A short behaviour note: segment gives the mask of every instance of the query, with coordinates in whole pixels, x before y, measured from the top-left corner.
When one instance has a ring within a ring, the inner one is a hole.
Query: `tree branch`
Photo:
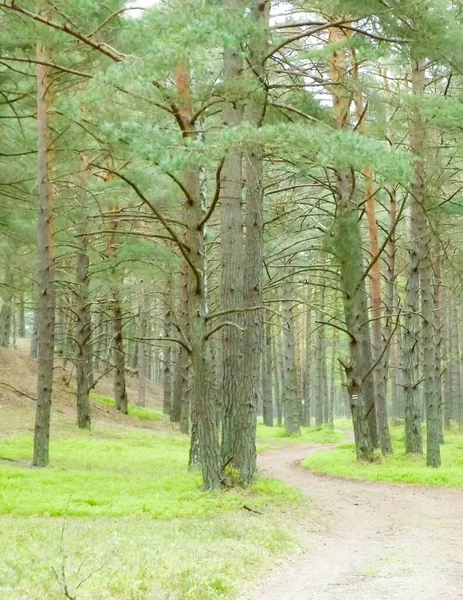
[[[234,327],[238,329],[243,332],[245,331],[245,328],[241,327],[235,323],[233,322],[226,321],[221,323],[207,333],[204,339],[207,340],[215,333],[225,326],[229,326]]]
[[[10,3],[5,2],[0,2],[0,8],[5,8],[13,11],[28,17],[35,21],[48,26],[56,30],[64,32],[103,54],[115,62],[122,62],[121,54],[107,44],[95,42],[88,37],[71,28],[66,24],[60,24],[38,14],[32,12],[17,5],[14,0],[10,0]]]
[[[197,229],[202,229],[203,227],[212,215],[215,209],[217,204],[220,197],[220,193],[222,188],[221,183],[221,175],[223,167],[225,160],[226,159],[222,158],[216,172],[216,186],[215,190],[214,197],[208,210],[206,214],[199,224]]]

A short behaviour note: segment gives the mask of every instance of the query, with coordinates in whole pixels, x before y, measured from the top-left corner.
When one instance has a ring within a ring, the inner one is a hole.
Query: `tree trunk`
[[[173,372],[173,357],[172,342],[169,341],[164,348],[163,353],[163,413],[169,415],[171,422],[180,422],[180,405],[174,409],[173,402],[173,382],[172,378]],[[173,292],[172,288],[173,284],[171,276],[167,282],[167,290],[164,299],[164,336],[168,338],[173,338]]]
[[[243,391],[238,416],[238,433],[236,457],[235,461],[239,469],[241,482],[245,485],[251,484],[256,468],[256,433],[257,411],[260,383],[260,372],[263,332],[263,324],[262,309],[245,312],[244,319],[245,326],[244,339]],[[244,275],[244,306],[248,308],[261,307],[263,300],[263,232],[264,228],[263,149],[259,144],[251,141],[246,148],[244,173],[246,205],[245,228],[246,229]],[[250,38],[248,60],[251,71],[249,75],[257,85],[247,103],[245,110],[245,120],[256,128],[260,127],[266,108],[266,87],[261,83],[265,78],[265,57],[268,45],[268,30],[270,10],[270,0],[252,0],[250,8],[250,19],[254,22],[255,28]]]
[[[337,169],[335,173],[336,179],[336,189],[337,221],[334,236],[334,246],[337,259],[339,263],[346,329],[349,336],[349,363],[345,367],[354,431],[357,458],[371,460],[374,453],[366,411],[374,415],[374,398],[371,394],[371,381],[368,377],[371,366],[370,356],[365,352],[370,351],[366,292],[364,282],[363,256],[359,209],[354,178],[350,171]],[[335,50],[331,63],[331,78],[333,85],[333,113],[340,130],[345,129],[349,121],[349,114],[352,97],[350,91],[345,85],[347,71],[345,61],[345,49]],[[344,30],[332,27],[329,35],[331,43],[336,44],[344,42],[346,37]]]
[[[265,344],[263,356],[264,357],[263,366],[263,421],[266,426],[273,426],[274,413],[273,400],[272,371],[273,373],[272,354],[272,339],[271,326],[269,322],[266,322],[264,327],[265,333]]]
[[[49,463],[49,439],[54,360],[55,298],[54,224],[53,215],[53,174],[52,141],[50,115],[54,105],[54,96],[55,90],[49,67],[43,65],[53,61],[48,48],[39,41],[37,47],[37,61],[42,64],[37,64],[37,114],[38,136],[38,179],[39,213],[38,271],[39,293],[37,312],[38,365],[36,415],[35,422],[33,465],[41,468]],[[37,3],[37,12],[46,18],[48,16],[47,3],[40,0]]]
[[[279,328],[279,324],[276,325],[276,332],[273,336],[273,346],[272,351],[274,366],[273,372],[274,378],[275,401],[277,416],[277,424],[280,428],[283,424],[282,395],[282,380],[281,373],[282,365],[280,347],[279,341],[281,337]]]
[[[128,414],[128,399],[126,387],[125,370],[125,356],[123,332],[123,323],[121,301],[121,296],[118,287],[118,282],[112,281],[112,290],[113,315],[112,326],[113,324],[112,348],[114,371],[114,384],[115,402],[117,410],[124,414]],[[109,210],[111,214],[110,222],[111,232],[108,238],[108,257],[111,261],[115,261],[117,254],[117,243],[116,236],[118,228],[118,217],[120,213],[120,207],[117,205],[112,205]],[[113,266],[113,277],[115,277],[115,270]]]
[[[243,231],[242,198],[243,179],[241,150],[236,147],[228,151],[221,173],[221,263],[222,269],[221,292],[221,310],[232,310],[243,306],[244,283],[243,274]],[[237,416],[243,391],[243,332],[239,329],[243,323],[243,313],[230,313],[227,317],[228,321],[237,325],[221,328],[221,395],[223,406],[222,445],[222,456],[225,465],[235,460],[238,429]],[[234,128],[242,122],[243,112],[239,98],[233,90],[239,86],[239,82],[242,78],[243,64],[241,49],[237,47],[224,49],[224,88],[229,100],[224,107],[223,118],[225,127]],[[242,0],[223,0],[224,12],[231,20],[234,12],[242,6]]]
[[[189,386],[190,372],[190,358],[188,352],[185,347],[179,345],[173,388],[173,394],[172,409],[175,415],[179,415],[180,428],[183,433],[188,434],[190,427],[190,391]],[[189,333],[189,310],[188,306],[189,292],[188,286],[189,282],[188,265],[185,260],[182,267],[181,280],[180,306],[178,324],[182,332],[182,336],[188,337]]]
[[[192,429],[190,449],[190,465],[194,465],[199,458],[201,465],[204,487],[208,491],[220,489],[223,478],[223,468],[217,423],[217,410],[212,388],[213,367],[207,341],[207,305],[205,271],[204,216],[201,195],[199,169],[188,167],[184,175],[184,185],[187,192],[184,208],[186,228],[186,240],[189,251],[189,314],[190,328],[189,335],[190,355],[193,374],[192,389]],[[189,69],[185,60],[177,63],[176,84],[179,106],[179,118],[184,138],[196,139],[197,134],[192,116],[192,107]]]
[[[311,425],[312,395],[312,390],[313,386],[312,381],[313,367],[312,362],[313,358],[311,352],[311,340],[310,340],[312,325],[312,300],[314,295],[314,291],[311,287],[307,286],[307,304],[305,328],[305,346],[304,369],[304,378],[303,383],[304,387],[303,396],[303,410],[302,425],[308,427]]]
[[[0,347],[9,348],[12,326],[12,311],[13,305],[12,292],[13,278],[11,266],[11,257],[7,255],[6,257],[5,272],[5,278],[2,295],[2,306],[0,312]]]
[[[91,319],[89,297],[89,258],[87,252],[88,241],[87,230],[87,217],[84,213],[85,209],[86,193],[85,187],[86,183],[84,178],[80,176],[79,187],[79,200],[81,211],[79,215],[80,222],[78,228],[79,235],[76,239],[77,252],[76,263],[76,301],[75,312],[77,321],[76,326],[76,344],[75,355],[77,395],[77,424],[80,429],[90,429],[91,423],[90,405],[89,401],[91,365]]]
[[[321,323],[324,319],[325,295],[325,288],[320,280],[319,295],[319,307],[317,315],[317,321],[318,321],[316,333],[316,348],[315,352],[316,360],[316,387],[315,410],[315,426],[318,428],[322,426],[324,422],[324,405],[326,401],[327,391],[326,351],[325,326]]]
[[[18,303],[18,319],[17,334],[19,338],[25,338],[26,336],[25,310],[24,292],[20,292]]]
[[[283,318],[284,358],[284,370],[283,383],[284,387],[283,396],[283,406],[285,429],[287,435],[300,435],[300,414],[297,397],[297,384],[295,360],[295,353],[293,301],[283,302]]]
[[[139,327],[137,360],[138,378],[138,397],[137,404],[142,407],[146,406],[146,384],[148,376],[148,360],[146,343],[145,341],[148,336],[148,316],[149,312],[148,303],[148,298],[144,284],[142,285],[141,294],[141,298],[139,304],[139,313],[140,317]]]

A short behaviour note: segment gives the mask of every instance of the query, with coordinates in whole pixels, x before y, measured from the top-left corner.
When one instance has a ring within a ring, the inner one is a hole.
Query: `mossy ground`
[[[409,456],[405,455],[404,432],[403,426],[390,428],[393,442],[394,454],[388,457],[378,457],[377,461],[370,463],[356,460],[354,444],[343,444],[332,450],[310,456],[303,462],[304,466],[314,471],[326,474],[362,480],[392,482],[431,486],[463,488],[463,433],[455,429],[445,433],[445,444],[441,447],[442,467],[433,469],[426,466],[426,460],[424,456]]]

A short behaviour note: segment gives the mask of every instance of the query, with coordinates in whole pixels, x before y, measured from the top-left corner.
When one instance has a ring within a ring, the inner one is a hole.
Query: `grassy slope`
[[[230,598],[246,579],[254,577],[276,557],[298,546],[297,521],[304,507],[298,492],[278,481],[260,478],[250,490],[205,494],[200,491],[200,473],[187,473],[188,440],[184,437],[164,431],[142,430],[96,422],[91,433],[56,425],[52,434],[50,466],[44,470],[31,469],[32,434],[22,434],[0,440],[0,526],[2,533],[0,548],[0,598],[7,600],[56,600],[64,597],[59,581],[65,555],[66,582],[74,588],[93,571],[97,570],[75,593],[78,600],[129,599],[209,600]],[[244,506],[257,510],[262,514],[250,512]]]
[[[378,462],[368,463],[356,461],[353,444],[342,445],[332,450],[310,456],[304,461],[303,465],[312,470],[327,474],[351,478],[373,481],[399,482],[432,486],[454,487],[463,488],[463,435],[455,431],[445,434],[446,443],[441,448],[443,466],[437,470],[426,467],[425,457],[406,456],[404,449],[404,436],[403,427],[394,427],[391,431],[394,449],[394,455],[386,458],[378,458]]]

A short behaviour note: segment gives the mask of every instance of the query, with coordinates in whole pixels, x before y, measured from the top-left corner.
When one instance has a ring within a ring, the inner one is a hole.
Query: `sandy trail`
[[[455,600],[463,598],[463,491],[426,488],[402,485],[360,482],[315,475],[299,466],[300,461],[308,455],[323,450],[317,445],[306,445],[265,452],[259,456],[259,466],[266,474],[276,477],[301,490],[314,500],[315,519],[322,525],[314,532],[313,522],[307,529],[310,551],[306,554],[277,567],[255,589],[243,596],[241,600]]]

